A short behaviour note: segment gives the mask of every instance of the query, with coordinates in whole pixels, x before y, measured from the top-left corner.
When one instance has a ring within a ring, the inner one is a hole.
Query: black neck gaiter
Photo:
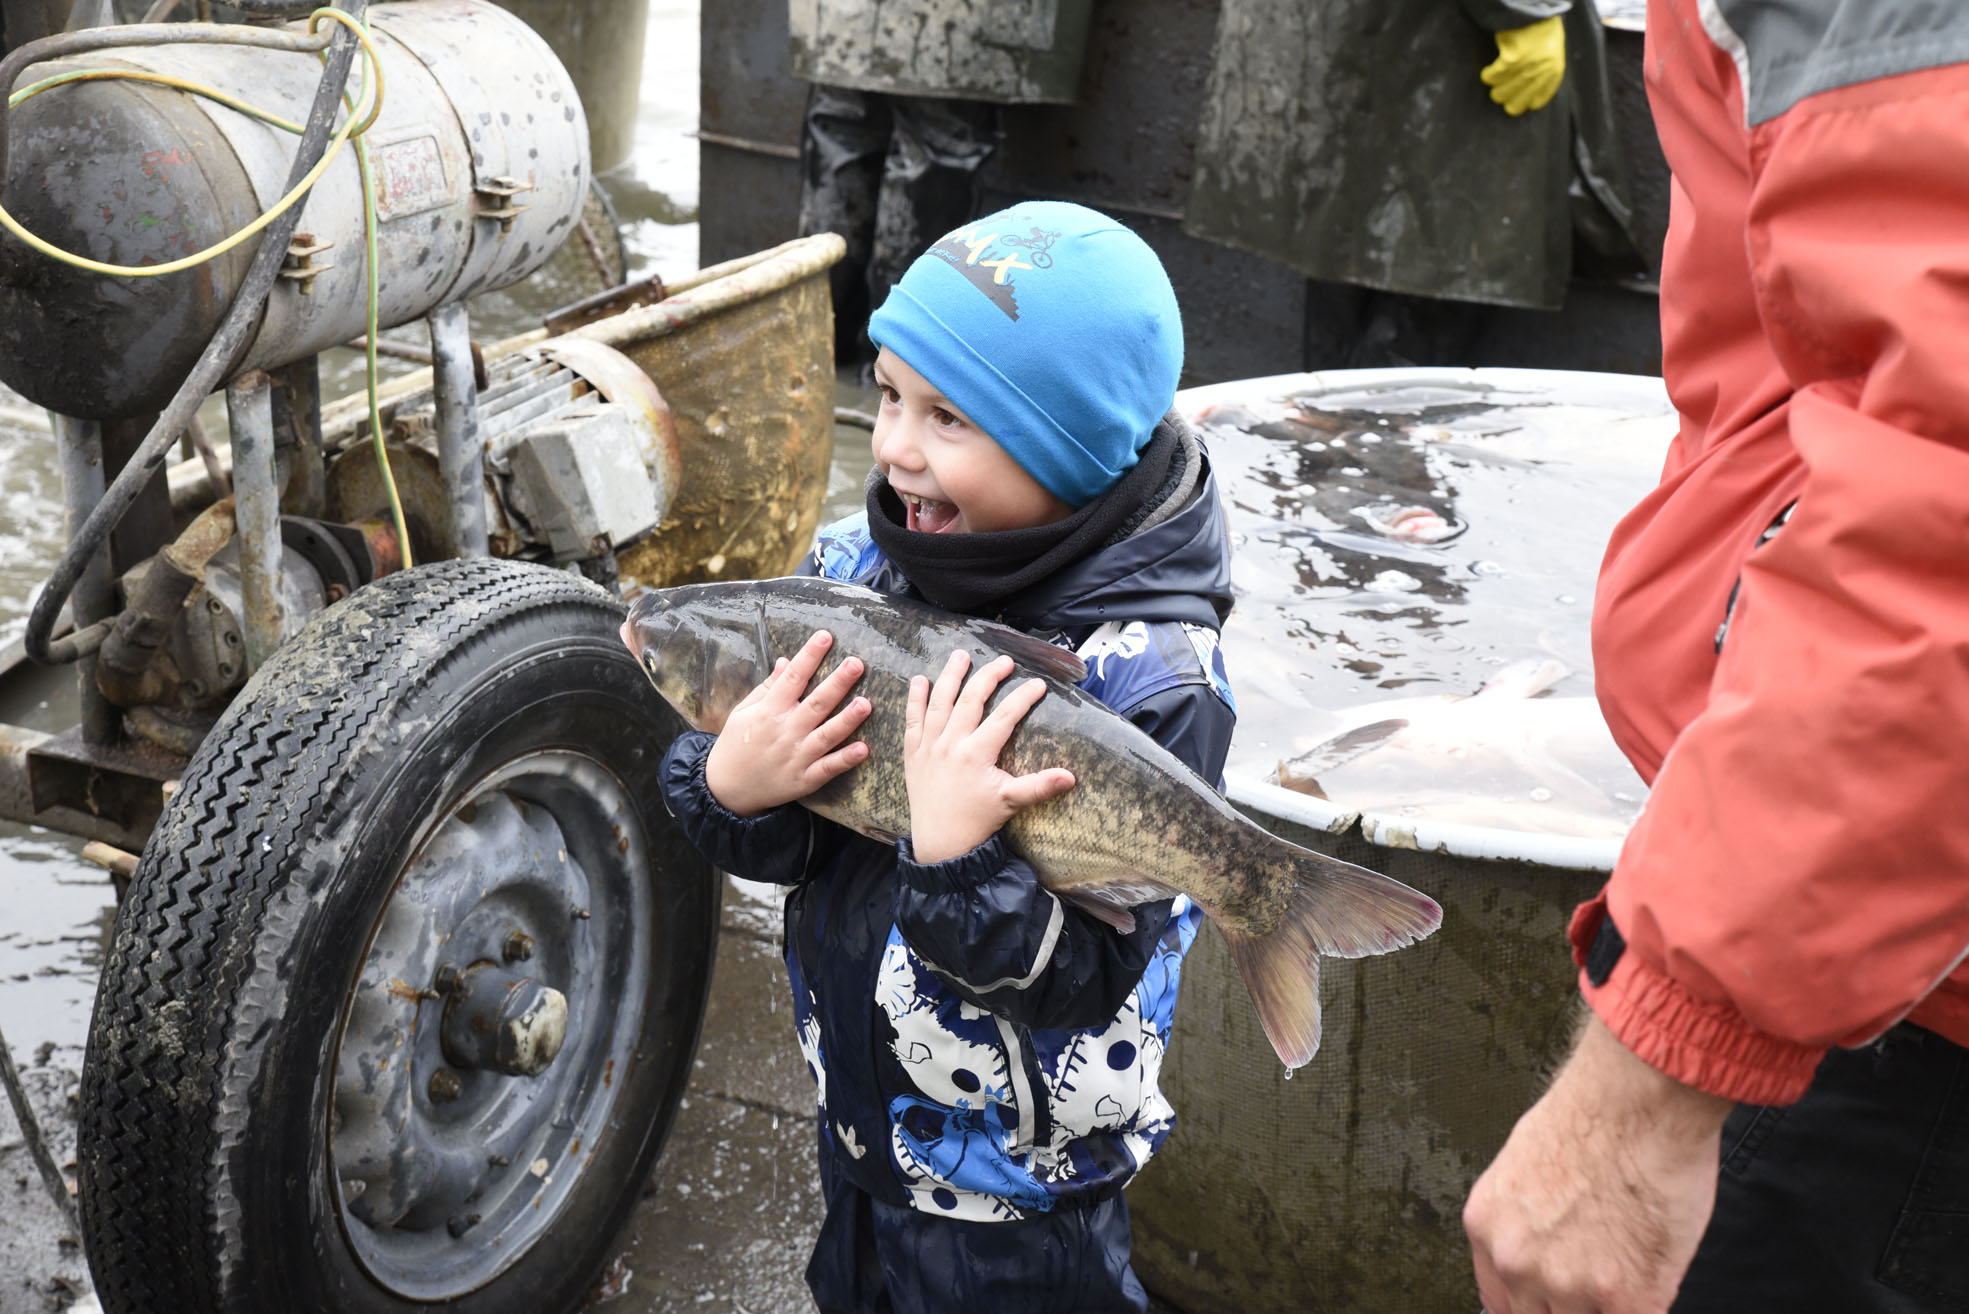
[[[907,530],[905,508],[878,467],[870,476],[865,490],[870,532],[877,546],[895,562],[927,601],[952,611],[980,614],[1097,550],[1128,536],[1173,498],[1173,486],[1193,477],[1194,452],[1183,440],[1186,426],[1173,412],[1161,421],[1137,462],[1115,485],[1062,521],[1024,529],[958,534],[930,534]]]

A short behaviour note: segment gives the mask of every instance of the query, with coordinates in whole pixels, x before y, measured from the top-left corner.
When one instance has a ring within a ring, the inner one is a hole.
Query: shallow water
[[[1593,700],[1589,627],[1594,581],[1608,535],[1620,516],[1654,484],[1676,421],[1658,379],[1519,371],[1302,375],[1192,390],[1178,399],[1211,449],[1230,522],[1236,606],[1222,639],[1241,718],[1227,770],[1269,780],[1279,765],[1362,726],[1407,721],[1401,732],[1318,773],[1327,797],[1354,808],[1547,833],[1618,837],[1638,812],[1645,790],[1606,732]],[[1498,688],[1472,699],[1494,677],[1522,663],[1543,663],[1554,672],[1526,703],[1524,693]]]

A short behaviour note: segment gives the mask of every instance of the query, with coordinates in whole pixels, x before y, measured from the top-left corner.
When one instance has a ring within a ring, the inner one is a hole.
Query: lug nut
[[[529,960],[534,954],[534,941],[521,930],[513,930],[506,939],[504,947],[504,957],[507,962],[515,962]]]
[[[457,1074],[448,1069],[440,1068],[433,1072],[427,1087],[428,1097],[433,1104],[449,1103],[457,1098],[462,1093],[463,1083]]]

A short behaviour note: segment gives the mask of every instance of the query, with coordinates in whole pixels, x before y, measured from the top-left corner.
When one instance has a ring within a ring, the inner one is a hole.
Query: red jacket
[[[1587,1001],[1628,1048],[1656,1068],[1715,1094],[1758,1104],[1798,1099],[1829,1046],[1863,1044],[1904,1018],[1969,1045],[1969,481],[1969,4],[1818,0],[1651,0],[1645,69],[1658,130],[1675,178],[1662,278],[1663,374],[1682,421],[1659,487],[1617,527],[1595,599],[1594,648],[1600,700],[1616,737],[1653,788],[1606,890],[1576,913],[1571,934]],[[1787,524],[1759,545],[1778,513],[1796,501]]]

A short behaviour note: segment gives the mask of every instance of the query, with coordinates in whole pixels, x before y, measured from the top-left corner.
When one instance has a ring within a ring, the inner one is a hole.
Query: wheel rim
[[[648,842],[639,813],[617,777],[590,757],[552,750],[515,759],[479,781],[426,827],[375,926],[337,1041],[328,1131],[332,1197],[351,1249],[372,1278],[399,1295],[428,1302],[476,1290],[517,1261],[553,1226],[603,1139],[632,1063],[649,995],[653,920]],[[520,1038],[520,1057],[492,1042],[510,1032]],[[557,1029],[552,994],[564,1002],[564,1026]]]

